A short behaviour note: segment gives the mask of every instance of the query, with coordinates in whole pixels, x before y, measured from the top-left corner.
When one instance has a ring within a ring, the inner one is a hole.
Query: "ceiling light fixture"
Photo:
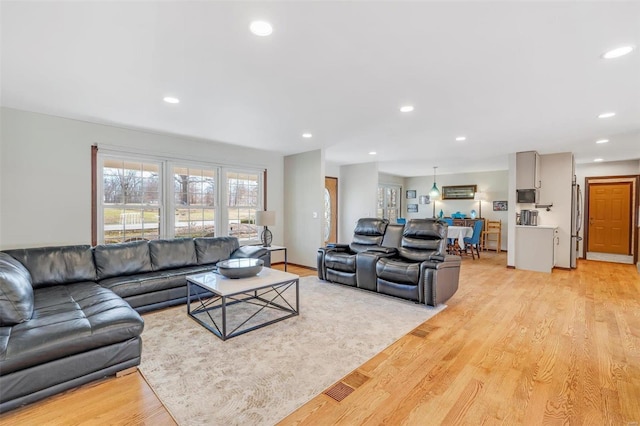
[[[168,96],[163,98],[164,102],[173,104],[177,104],[181,101],[177,98]]]
[[[600,162],[605,161],[601,158],[597,158],[592,161],[596,162]]]
[[[401,112],[410,112],[414,111],[414,106],[408,105],[404,106],[403,105],[400,109]]]
[[[456,137],[455,140],[458,141],[465,141],[466,139],[466,137],[464,136],[458,136],[460,137]]]
[[[604,144],[609,142],[609,140],[607,139],[601,139],[596,141],[596,144]]]
[[[605,112],[607,113],[603,113],[599,115],[598,114],[598,118],[610,118],[616,115],[616,113],[614,112]]]
[[[378,153],[376,151],[373,151],[369,152],[369,155],[375,155]]]
[[[312,138],[313,135],[310,133],[303,133],[302,136],[304,138]]]
[[[613,49],[608,51],[603,54],[602,53],[602,58],[607,59],[611,59],[620,57],[626,55],[630,53],[634,50],[634,46],[624,46]]]
[[[250,25],[250,31],[255,35],[262,37],[271,35],[273,31],[271,24],[265,21],[253,21]]]

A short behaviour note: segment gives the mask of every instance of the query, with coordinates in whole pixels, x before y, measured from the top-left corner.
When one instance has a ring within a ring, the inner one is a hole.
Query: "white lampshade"
[[[475,192],[474,195],[474,200],[479,201],[486,201],[486,194],[483,192]]]
[[[256,214],[256,225],[261,226],[274,226],[276,222],[275,217],[275,211],[257,211]]]

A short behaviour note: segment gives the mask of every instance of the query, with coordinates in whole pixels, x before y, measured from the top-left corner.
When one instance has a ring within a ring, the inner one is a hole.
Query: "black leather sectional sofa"
[[[319,279],[352,286],[435,306],[448,300],[458,290],[461,257],[446,254],[447,240],[447,223],[433,219],[415,219],[408,221],[406,225],[391,225],[385,219],[371,218],[363,218],[358,221],[351,244],[331,244],[318,250],[317,261]]]
[[[186,275],[211,270],[218,261],[230,258],[247,257],[261,258],[269,266],[269,254],[265,248],[249,246],[239,247],[238,239],[229,237],[142,241],[93,247],[86,245],[21,249],[0,252],[0,413],[140,364],[143,323],[140,313],[186,302]]]

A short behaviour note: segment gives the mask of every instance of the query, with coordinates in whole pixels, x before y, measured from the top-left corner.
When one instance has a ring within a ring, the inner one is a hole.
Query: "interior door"
[[[631,203],[632,185],[629,181],[621,183],[595,183],[589,185],[589,231],[588,252],[594,252],[627,255],[631,254]]]
[[[324,221],[324,243],[333,242],[337,242],[338,203],[337,199],[338,193],[338,179],[334,177],[325,177],[325,197],[324,204],[325,202]]]

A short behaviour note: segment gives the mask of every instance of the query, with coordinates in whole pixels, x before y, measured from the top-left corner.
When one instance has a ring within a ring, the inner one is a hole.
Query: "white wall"
[[[385,173],[378,173],[378,183],[381,184],[387,184],[400,185],[403,189],[405,182],[405,178],[400,176],[393,175]]]
[[[317,150],[284,157],[284,172],[287,177],[284,186],[285,197],[284,208],[287,224],[285,234],[285,244],[288,249],[289,261],[296,264],[315,268],[317,263],[316,256],[318,248],[323,245],[322,220],[324,209],[324,179],[325,175],[324,156],[322,150]]]
[[[3,211],[2,207],[3,193],[3,186],[2,171],[5,167],[3,161],[2,153],[4,142],[4,126],[2,126],[2,115],[4,109],[0,108],[0,247],[1,249],[3,240],[2,227],[2,221]]]
[[[581,188],[583,196],[583,202],[586,200],[585,192],[586,188],[586,183],[585,179],[588,177],[615,176],[623,176],[636,175],[640,174],[640,160],[630,160],[626,161],[594,163],[576,164],[576,179]],[[583,223],[579,235],[583,237],[584,233],[585,223]],[[580,242],[579,253],[583,254],[583,242]],[[635,248],[640,253],[640,240]],[[584,203],[582,207],[582,212],[585,212]],[[640,271],[640,260],[637,265]]]
[[[340,175],[340,165],[335,163],[329,162],[325,162],[325,176],[330,177],[335,177],[339,179]]]
[[[442,186],[463,185],[477,185],[477,191],[485,193],[487,200],[481,202],[473,200],[445,200],[439,199],[435,201],[436,217],[442,209],[444,217],[450,217],[452,213],[458,212],[465,213],[469,218],[471,210],[476,210],[485,220],[502,220],[502,249],[507,249],[508,233],[508,211],[493,211],[493,201],[508,201],[508,171],[499,171],[441,175],[436,177],[437,186],[442,192]],[[407,213],[406,208],[407,203],[418,204],[419,196],[428,194],[433,184],[433,176],[421,176],[405,178],[405,190],[403,196],[403,213],[408,219],[417,218],[433,218],[433,204],[423,205],[418,205],[419,213]],[[406,199],[406,190],[416,189],[418,199]]]
[[[366,217],[375,217],[377,209],[378,167],[377,163],[365,163],[345,166],[340,166],[339,197],[339,214],[341,218],[338,223],[340,227],[338,233],[340,243],[350,243],[353,236],[353,232],[358,219]]]
[[[515,260],[516,212],[516,183],[517,179],[516,172],[516,168],[517,158],[516,153],[510,153],[508,159],[509,166],[508,173],[508,194],[507,196],[509,209],[508,212],[508,219],[507,227],[508,231],[507,248],[508,251],[507,256],[507,267],[515,267]]]
[[[2,134],[2,166],[0,173],[2,185],[0,219],[0,249],[54,245],[77,244],[89,244],[91,240],[91,172],[90,167],[91,145],[95,143],[181,158],[192,158],[212,163],[264,168],[268,169],[268,207],[278,212],[277,223],[283,224],[283,156],[271,152],[179,136],[127,129],[2,108],[1,122]],[[278,226],[273,229],[275,243],[283,241],[284,226]]]
[[[538,208],[538,225],[558,226],[558,243],[555,247],[556,251],[556,267],[570,268],[571,240],[572,196],[573,157],[571,153],[540,155],[541,167],[541,184],[539,204],[554,204],[548,212],[543,208]],[[522,205],[526,208],[535,208],[529,205]]]

